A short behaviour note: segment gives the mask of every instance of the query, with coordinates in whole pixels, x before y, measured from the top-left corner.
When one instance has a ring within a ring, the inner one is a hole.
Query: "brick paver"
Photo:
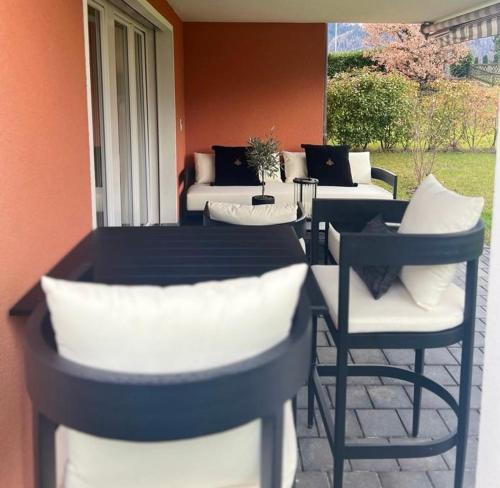
[[[391,443],[416,442],[408,435],[411,428],[413,388],[406,383],[391,379],[353,377],[348,380],[347,407],[347,435],[356,442],[376,442]],[[453,488],[454,449],[440,456],[418,459],[357,460],[346,461],[344,483],[345,488]],[[306,410],[307,402],[305,387],[298,395],[298,429],[300,462],[297,477],[297,488],[332,488],[332,458],[319,413],[315,414],[315,424],[311,430],[307,427]],[[478,294],[469,441],[464,488],[474,488],[474,473],[477,455],[477,441],[480,412],[481,389],[487,295],[489,250],[485,249],[480,266]],[[425,374],[449,389],[456,398],[458,392],[460,346],[426,350]],[[448,433],[455,425],[456,417],[444,402],[431,393],[424,391],[422,401],[421,426],[419,440],[435,438]],[[352,363],[390,364],[413,369],[414,353],[410,350],[353,350],[349,356]],[[321,363],[335,363],[335,350],[325,324],[320,319],[318,337],[318,355]],[[335,399],[335,378],[322,378],[333,408]],[[464,286],[464,267],[457,273],[456,284]]]

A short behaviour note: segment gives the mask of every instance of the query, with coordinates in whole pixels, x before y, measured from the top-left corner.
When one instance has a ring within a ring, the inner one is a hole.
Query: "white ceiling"
[[[311,23],[322,22],[400,23],[420,23],[426,21],[436,21],[494,3],[494,1],[476,0],[169,0],[170,4],[184,21],[212,22],[290,22]]]

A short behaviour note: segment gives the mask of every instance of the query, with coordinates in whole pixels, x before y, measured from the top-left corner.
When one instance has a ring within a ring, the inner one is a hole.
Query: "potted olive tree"
[[[272,129],[270,133],[263,138],[255,137],[251,137],[248,141],[248,148],[246,153],[248,165],[254,169],[260,180],[262,187],[262,194],[254,196],[252,199],[252,205],[273,204],[275,200],[273,196],[265,194],[265,188],[266,180],[275,177],[280,172],[279,147],[279,141],[275,140]]]

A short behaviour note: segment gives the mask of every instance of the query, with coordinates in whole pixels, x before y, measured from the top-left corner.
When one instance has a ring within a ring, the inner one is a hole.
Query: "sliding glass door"
[[[94,151],[96,215],[97,225],[145,225],[159,223],[158,166],[158,151],[154,39],[154,31],[109,3],[88,2],[89,55]]]

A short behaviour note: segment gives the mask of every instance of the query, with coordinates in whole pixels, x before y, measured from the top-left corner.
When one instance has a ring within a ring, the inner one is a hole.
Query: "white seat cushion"
[[[307,271],[306,264],[299,264],[265,274],[261,277],[201,283],[191,286],[114,286],[72,282],[43,278],[42,285],[47,297],[59,352],[63,357],[88,366],[114,371],[153,374],[187,372],[207,369],[225,365],[254,356],[275,345],[288,335],[300,290]],[[65,488],[159,488],[165,486],[196,488],[208,488],[258,484],[260,464],[260,419],[226,432],[187,440],[150,443],[135,443],[98,438],[68,429],[68,459],[66,465]],[[296,440],[290,404],[286,403],[285,408],[283,487],[291,487],[296,468]]]
[[[328,250],[333,258],[337,264],[340,262],[340,244],[341,234],[329,223],[328,236]]]
[[[351,269],[350,281],[349,323],[348,328],[350,333],[405,332],[430,332],[444,330],[461,324],[463,320],[464,296],[463,290],[453,284],[447,288],[439,305],[430,311],[423,309],[417,305],[401,282],[394,283],[385,295],[375,300],[366,286],[356,272]],[[328,305],[329,313],[334,322],[337,326],[338,318],[339,267],[330,265],[314,265],[312,269]]]
[[[262,186],[214,186],[203,184],[194,184],[189,187],[187,194],[187,209],[190,211],[202,211],[208,201],[235,203],[246,205],[251,205],[252,197],[262,193]],[[293,184],[289,185],[281,182],[266,182],[265,193],[274,196],[276,204],[287,204],[294,203],[293,192]]]
[[[187,209],[190,211],[202,211],[208,201],[224,202],[229,203],[237,203],[245,205],[251,205],[252,196],[261,194],[262,190],[261,186],[213,186],[206,184],[194,184],[188,188],[187,197]],[[317,198],[323,198],[368,199],[392,199],[392,193],[379,186],[372,184],[361,184],[356,187],[324,186],[319,186],[317,192]],[[266,184],[266,194],[274,196],[276,204],[289,204],[294,203],[294,184],[290,183],[276,182],[272,181]]]
[[[320,198],[356,199],[393,199],[392,193],[379,186],[372,184],[360,184],[356,187],[328,186],[318,186],[317,197]]]
[[[299,241],[299,243],[301,247],[304,252],[304,253],[308,253],[307,252],[306,244],[304,238],[300,238]]]
[[[293,204],[246,205],[221,202],[208,202],[208,207],[211,219],[236,225],[247,225],[252,226],[280,224],[294,222],[297,218],[297,206]]]
[[[443,187],[433,175],[429,175],[418,187],[408,205],[399,228],[399,233],[412,234],[443,234],[468,231],[476,225],[480,217],[485,200],[481,197],[468,197],[460,195]],[[444,292],[452,282],[456,271],[456,264],[450,265],[416,266],[403,266],[400,276],[402,281],[417,304],[426,310],[437,306]]]

